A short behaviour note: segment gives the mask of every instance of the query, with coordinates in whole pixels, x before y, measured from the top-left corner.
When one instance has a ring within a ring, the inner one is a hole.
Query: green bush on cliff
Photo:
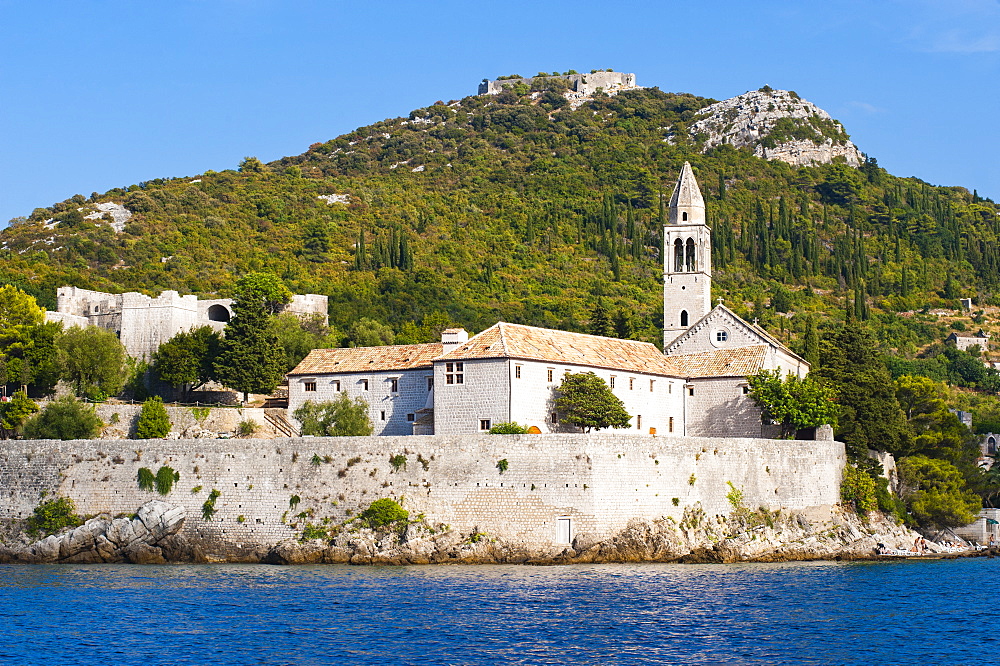
[[[852,465],[846,465],[843,472],[843,478],[841,486],[841,498],[844,503],[854,509],[859,515],[863,516],[878,509],[878,503],[876,495],[876,486],[874,480],[864,471]]]
[[[137,473],[137,481],[139,489],[142,490],[149,491],[153,489],[156,482],[156,477],[150,469],[142,466]]]
[[[31,418],[24,424],[23,431],[24,437],[28,439],[56,439],[65,440],[94,438],[103,424],[93,408],[78,401],[72,396],[66,395],[54,400],[44,407],[40,413]]]
[[[408,520],[408,512],[399,505],[394,499],[388,498],[383,498],[373,501],[370,506],[359,514],[358,518],[370,527],[374,529],[387,526],[393,523]]]
[[[58,497],[41,504],[34,509],[32,516],[27,519],[26,530],[32,536],[53,534],[65,528],[80,526],[84,520],[76,514],[75,504],[71,498],[63,497]]]

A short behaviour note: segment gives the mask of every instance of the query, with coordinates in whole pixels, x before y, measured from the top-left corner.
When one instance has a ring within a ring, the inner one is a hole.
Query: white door
[[[570,518],[558,518],[556,528],[557,526],[556,542],[559,543],[568,544],[572,542],[572,527]]]

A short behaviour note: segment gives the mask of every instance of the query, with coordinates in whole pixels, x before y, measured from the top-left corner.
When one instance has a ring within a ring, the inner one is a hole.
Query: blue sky
[[[451,2],[351,2],[307,0],[0,0],[0,223],[72,196],[152,179],[234,168],[242,157],[252,154],[266,161],[303,152],[312,143],[433,103],[473,94],[481,78],[513,73],[609,67],[637,74],[638,84],[722,99],[765,85],[794,90],[841,120],[857,145],[895,175],[919,177],[934,184],[962,185],[1000,201],[1000,0],[855,0],[722,2]]]

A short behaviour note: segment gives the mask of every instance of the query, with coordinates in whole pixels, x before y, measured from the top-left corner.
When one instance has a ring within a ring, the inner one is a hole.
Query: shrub
[[[296,495],[292,495],[289,500],[289,506],[292,510],[299,504],[301,500],[300,496]]]
[[[374,529],[387,526],[400,521],[406,521],[408,518],[408,512],[399,505],[394,499],[388,498],[383,498],[373,501],[370,506],[359,514],[358,518]]]
[[[32,516],[28,518],[26,525],[27,533],[34,535],[43,534],[48,535],[69,527],[75,527],[83,524],[83,519],[75,513],[75,504],[71,498],[63,497],[58,497],[43,503],[34,509]]]
[[[508,461],[505,459],[501,459],[496,463],[496,467],[501,475],[508,469],[509,465]]]
[[[160,397],[155,395],[144,402],[136,424],[135,439],[163,438],[170,432],[171,424],[166,410]]]
[[[847,465],[844,469],[841,487],[841,499],[855,510],[861,516],[867,515],[869,512],[877,510],[878,506],[875,483],[871,476],[864,471],[852,465]]]
[[[302,424],[301,433],[305,435],[324,436],[367,436],[372,434],[374,429],[368,415],[369,404],[360,397],[352,401],[345,393],[341,393],[334,401],[320,402],[307,401],[292,414]]]
[[[52,401],[38,414],[31,418],[24,424],[23,433],[26,439],[58,439],[62,440],[83,439],[90,439],[96,436],[99,430],[103,425],[94,408],[77,401],[73,396],[66,395]]]
[[[528,434],[528,426],[523,426],[515,422],[501,422],[492,426],[489,431],[490,434]]]
[[[395,472],[401,468],[405,469],[407,462],[407,457],[402,454],[398,454],[390,457],[390,464]]]
[[[239,422],[237,429],[237,435],[242,438],[246,438],[251,437],[259,431],[260,427],[259,423],[252,419],[246,419]]]
[[[311,523],[306,523],[302,531],[300,541],[304,542],[305,541],[315,539],[325,539],[329,537],[329,533],[327,528],[321,525],[314,525]]]

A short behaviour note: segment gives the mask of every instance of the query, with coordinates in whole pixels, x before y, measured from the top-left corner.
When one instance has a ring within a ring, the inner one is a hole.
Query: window
[[[554,369],[552,368],[548,368],[547,371],[547,381],[551,383],[552,381],[553,383],[553,375]]]
[[[480,431],[489,431],[491,427],[491,419],[480,419],[479,423],[479,427]]]
[[[391,387],[390,389],[392,393],[397,393],[398,391],[398,379],[393,378],[392,380],[391,378]]]
[[[695,248],[695,243],[693,238],[688,238],[686,245],[686,271],[697,271],[697,266]]]
[[[315,392],[317,389],[317,385],[315,381],[305,381],[304,384],[304,392]]]
[[[433,388],[433,378],[434,377],[430,376],[426,378],[427,382],[427,391],[431,391]]]
[[[367,391],[369,390],[369,380],[367,379],[362,379],[361,382],[362,390]]]
[[[616,380],[616,376],[612,375],[610,377],[609,385],[611,389],[614,389],[615,387]]]
[[[682,215],[682,221],[688,221],[688,214],[687,212],[683,212]]]
[[[728,337],[728,332],[724,330],[717,330],[716,333],[716,342],[723,342],[727,341]]]
[[[672,386],[673,386],[672,382],[669,382],[668,385],[668,394],[672,394]]]
[[[636,419],[636,426],[637,430],[641,430],[642,426],[642,416],[637,414]]]
[[[668,429],[670,433],[674,432],[674,417],[669,417],[668,424]]]
[[[515,378],[521,378],[521,367],[523,366],[517,365],[515,365]]]
[[[446,365],[446,384],[464,384],[464,362],[457,362],[453,363],[449,362]]]
[[[380,420],[385,421],[386,419],[386,415],[385,411],[381,411],[380,414]]]
[[[689,387],[688,388],[688,395],[690,396],[694,396],[695,394],[695,390],[693,386]]]
[[[339,392],[341,391],[341,387],[340,380],[331,380],[331,385],[334,391]]]
[[[742,388],[742,393],[745,395],[749,394],[751,388],[747,385],[743,385]]]
[[[683,243],[681,239],[677,239],[674,243],[674,272],[682,272],[684,269],[684,254]]]
[[[685,309],[680,312],[680,326],[685,327],[689,325],[688,320],[689,318],[688,313]]]
[[[413,422],[415,419],[415,414],[413,413],[408,413],[406,416],[406,420],[409,422]]]
[[[558,423],[558,415],[556,412],[552,412],[550,416],[550,422],[554,424]]]
[[[651,380],[653,379],[649,380],[649,388],[650,392],[653,392],[654,390],[655,380]]]
[[[633,390],[634,386],[634,378],[629,378],[629,390]]]

